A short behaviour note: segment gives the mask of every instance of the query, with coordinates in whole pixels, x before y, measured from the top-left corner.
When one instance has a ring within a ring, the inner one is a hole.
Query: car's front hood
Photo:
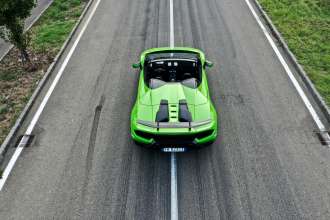
[[[156,89],[149,89],[143,94],[139,97],[139,105],[137,111],[138,119],[150,121],[154,121],[157,112],[159,108],[160,100],[167,100],[169,105],[178,105],[179,100],[186,100],[190,112],[194,121],[201,120],[206,120],[211,118],[210,108],[210,104],[207,98],[203,93],[197,89],[193,89],[185,86],[179,83],[169,83]]]

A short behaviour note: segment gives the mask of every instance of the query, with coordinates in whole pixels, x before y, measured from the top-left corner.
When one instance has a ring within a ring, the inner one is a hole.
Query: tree
[[[0,37],[16,46],[20,51],[23,61],[30,61],[29,56],[27,52],[27,48],[30,40],[30,37],[28,33],[24,33],[24,22],[27,17],[30,16],[32,8],[36,5],[36,0],[0,0]]]

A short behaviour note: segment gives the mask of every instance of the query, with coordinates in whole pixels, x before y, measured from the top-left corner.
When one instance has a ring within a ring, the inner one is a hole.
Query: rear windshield
[[[201,78],[201,67],[200,60],[197,54],[191,53],[157,53],[155,54],[151,54],[146,57],[144,67],[145,80],[149,87],[152,87],[151,84],[154,81],[166,82],[190,82],[195,81],[197,86],[200,82]]]

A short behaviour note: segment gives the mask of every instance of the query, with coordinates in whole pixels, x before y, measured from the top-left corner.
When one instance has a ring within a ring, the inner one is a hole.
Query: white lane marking
[[[170,0],[170,47],[173,48],[174,48],[174,22],[173,7],[173,0]]]
[[[299,84],[297,80],[294,76],[288,65],[283,57],[280,52],[275,43],[271,37],[271,36],[263,24],[250,2],[250,0],[245,0],[249,8],[252,13],[258,24],[262,30],[271,46],[278,58],[285,70],[290,79],[303,101],[306,107],[310,113],[316,124],[321,132],[325,131],[325,127],[312,105],[308,98]],[[327,137],[330,141],[330,137],[329,134],[326,134]]]
[[[177,154],[172,152],[171,155],[171,220],[178,220],[178,206],[177,189],[177,168],[176,155]]]
[[[172,152],[171,155],[171,220],[178,220],[178,205],[177,186],[177,166],[176,153]],[[170,10],[170,47],[173,48],[174,48],[174,21],[173,4],[173,0],[170,0],[170,6],[169,4]]]
[[[61,77],[68,63],[78,44],[87,27],[95,12],[101,0],[97,0],[97,1],[89,16],[81,30],[70,50],[64,61],[61,66],[61,67],[56,76],[45,96],[42,101],[37,111],[33,117],[26,131],[25,135],[27,136],[31,135],[32,132],[39,118],[42,113],[44,108],[48,101],[57,84]],[[15,164],[23,149],[25,144],[25,141],[23,137],[4,171],[1,179],[0,180],[0,191],[1,191]]]

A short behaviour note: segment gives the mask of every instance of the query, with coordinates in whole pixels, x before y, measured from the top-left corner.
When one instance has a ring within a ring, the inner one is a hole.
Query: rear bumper
[[[134,129],[131,130],[131,135],[134,141],[135,141],[139,144],[149,147],[153,148],[174,147],[192,147],[190,148],[206,146],[214,142],[217,136],[217,130],[216,126],[211,128],[208,128],[204,130],[197,131],[193,131],[174,133],[170,133],[150,132],[142,130]]]

